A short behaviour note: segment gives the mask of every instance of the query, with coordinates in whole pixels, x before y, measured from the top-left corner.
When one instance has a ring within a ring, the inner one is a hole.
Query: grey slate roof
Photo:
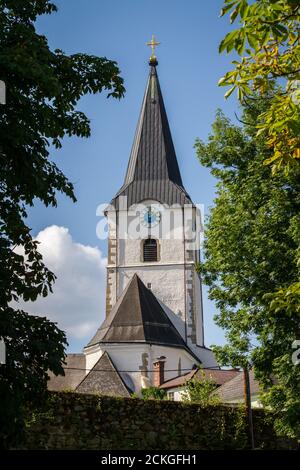
[[[143,102],[129,161],[126,176],[123,186],[112,201],[112,204],[118,207],[118,197],[126,195],[128,207],[147,199],[152,199],[170,205],[177,203],[181,205],[192,203],[190,198],[183,186],[167,117],[157,74],[156,67],[151,64],[150,71]]]
[[[130,393],[116,369],[108,353],[105,351],[93,368],[85,377],[81,382],[76,389],[76,392],[81,393],[99,393],[104,395],[115,396],[129,397]]]
[[[49,377],[48,385],[48,389],[56,391],[67,390],[74,390],[84,377],[85,375],[86,360],[85,355],[81,353],[82,354],[68,354],[65,360],[66,364],[64,364],[65,370],[64,368],[65,376],[55,376],[52,372],[48,372]]]
[[[94,336],[88,344],[88,346],[99,343],[122,343],[140,342],[179,347],[187,349],[186,345],[181,336],[170,320],[160,304],[151,290],[146,287],[138,276],[135,273],[107,318],[104,321]]]

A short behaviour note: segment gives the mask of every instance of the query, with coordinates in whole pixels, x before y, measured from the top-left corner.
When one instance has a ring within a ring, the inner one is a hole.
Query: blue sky
[[[69,54],[80,52],[102,56],[117,61],[125,82],[126,94],[123,100],[106,99],[106,94],[84,97],[77,107],[87,114],[91,121],[92,136],[88,139],[65,139],[62,150],[50,152],[58,165],[74,184],[78,201],[75,205],[64,197],[59,197],[59,204],[57,209],[46,209],[38,203],[30,210],[29,223],[35,235],[47,227],[54,225],[68,228],[73,240],[83,245],[96,246],[106,255],[106,243],[96,238],[96,207],[101,203],[109,201],[122,184],[128,160],[148,73],[147,61],[151,51],[145,45],[153,33],[161,44],[157,50],[159,77],[178,159],[184,183],[194,202],[204,204],[206,213],[213,203],[215,181],[206,169],[201,167],[196,158],[193,146],[197,136],[206,141],[217,108],[221,108],[234,121],[234,112],[238,109],[235,97],[224,101],[224,88],[218,88],[217,81],[229,69],[232,58],[218,53],[218,44],[230,27],[228,18],[218,18],[223,1],[175,0],[116,0],[112,1],[92,0],[53,0],[59,8],[58,13],[40,18],[37,24],[38,31],[46,35],[52,48],[60,48]],[[206,345],[223,342],[223,334],[213,323],[212,317],[215,310],[204,288],[204,308]],[[84,340],[71,340],[70,349],[75,352],[84,345]],[[99,305],[99,324],[103,317],[103,305]]]

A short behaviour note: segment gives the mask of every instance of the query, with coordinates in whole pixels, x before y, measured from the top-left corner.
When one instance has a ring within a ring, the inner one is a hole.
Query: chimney
[[[153,385],[156,387],[158,387],[164,383],[164,369],[166,358],[165,356],[161,356],[157,358],[157,359],[153,364]]]

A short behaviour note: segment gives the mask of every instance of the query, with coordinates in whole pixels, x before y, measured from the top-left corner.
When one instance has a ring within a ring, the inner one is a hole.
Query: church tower
[[[153,52],[149,62],[149,75],[124,182],[121,188],[112,200],[106,211],[109,229],[106,301],[106,319],[85,349],[88,369],[93,367],[104,352],[109,355],[117,370],[132,371],[120,375],[128,387],[138,392],[140,388],[155,383],[155,378],[152,372],[158,358],[164,358],[165,380],[180,375],[182,369],[192,368],[196,363],[208,367],[217,366],[212,352],[204,346],[201,281],[196,268],[200,261],[200,239],[201,219],[200,212],[184,188],[172,139],[157,72],[157,60]]]

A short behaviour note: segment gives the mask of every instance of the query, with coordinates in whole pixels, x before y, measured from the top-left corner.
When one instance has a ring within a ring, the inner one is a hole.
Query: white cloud
[[[39,298],[34,302],[19,302],[17,306],[30,313],[47,317],[51,320],[57,322],[59,328],[65,331],[71,347],[73,342],[85,344],[95,332],[104,318],[105,292],[105,269],[107,261],[98,248],[74,242],[67,228],[53,225],[46,228],[39,233],[36,238],[40,243],[39,250],[42,255],[45,265],[58,276],[53,287],[53,294],[49,294],[46,298]]]

